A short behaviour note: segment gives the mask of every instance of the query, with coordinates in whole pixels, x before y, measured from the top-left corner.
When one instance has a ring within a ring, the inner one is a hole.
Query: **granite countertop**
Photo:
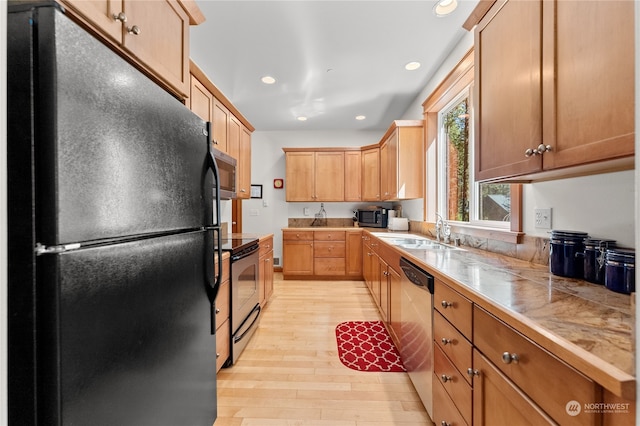
[[[416,250],[393,248],[422,265],[436,277],[448,283],[461,293],[558,357],[616,395],[635,401],[635,357],[634,350],[635,318],[630,296],[612,292],[603,286],[576,279],[563,278],[550,273],[548,267],[480,250],[465,247],[458,250]]]

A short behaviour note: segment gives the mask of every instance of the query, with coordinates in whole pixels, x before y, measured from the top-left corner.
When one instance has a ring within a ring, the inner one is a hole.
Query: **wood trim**
[[[394,120],[390,126],[380,140],[379,145],[381,146],[385,141],[393,132],[396,128],[405,127],[420,127],[422,128],[424,124],[424,120]]]
[[[251,124],[232,103],[213,83],[207,76],[202,69],[198,67],[196,63],[190,58],[190,73],[195,76],[214,96],[219,101],[237,118],[241,121],[244,126],[251,132],[255,131],[255,129]]]
[[[362,151],[361,147],[315,147],[295,148],[283,147],[282,149],[285,153],[288,152],[334,152],[355,151]]]
[[[463,24],[462,27],[468,31],[471,31],[482,19],[495,2],[495,0],[480,0],[479,2],[467,19]]]
[[[429,131],[429,118],[432,114],[436,114],[456,95],[467,86],[475,83],[475,74],[474,59],[475,51],[473,46],[463,57],[460,61],[423,103],[423,113],[425,118],[424,147],[426,153],[430,144],[430,140],[434,135],[433,131]],[[471,225],[461,225],[460,227],[466,229],[491,229],[491,238],[507,242],[518,243],[522,236],[522,187],[515,182],[511,187],[512,195],[511,227],[509,231],[502,231],[498,228],[482,228]],[[425,196],[423,208],[426,220],[427,204],[427,199]],[[488,237],[485,232],[477,236]],[[471,96],[474,96],[473,89]]]
[[[467,85],[472,83],[474,79],[474,48],[472,47],[448,75],[443,80],[422,104],[424,113],[431,112],[435,112],[443,107],[442,103],[447,103],[449,100],[447,96],[453,92],[456,96],[460,90]]]
[[[204,15],[194,0],[178,0],[183,9],[189,17],[189,25],[198,25],[204,22],[206,19]]]

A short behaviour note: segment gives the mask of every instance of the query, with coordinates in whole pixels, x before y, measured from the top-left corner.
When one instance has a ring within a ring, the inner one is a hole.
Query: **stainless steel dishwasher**
[[[434,282],[433,276],[402,256],[399,264],[403,272],[401,283],[401,334],[400,351],[402,360],[411,380],[423,403],[429,415],[433,419],[433,392],[432,388],[433,382],[433,304]]]

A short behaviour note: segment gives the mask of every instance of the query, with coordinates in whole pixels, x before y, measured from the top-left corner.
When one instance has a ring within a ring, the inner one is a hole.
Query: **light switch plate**
[[[551,229],[551,208],[535,208],[535,228],[540,229]]]

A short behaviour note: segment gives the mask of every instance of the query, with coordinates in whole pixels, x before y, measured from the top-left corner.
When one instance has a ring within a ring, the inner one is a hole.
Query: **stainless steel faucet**
[[[437,213],[436,214],[436,223],[435,225],[436,239],[439,243],[441,240],[441,232],[443,231],[444,221],[441,215]]]
[[[436,219],[437,217],[435,229],[436,233],[436,239],[439,243],[443,239],[445,243],[450,243],[451,228],[447,221],[444,220],[440,214],[436,213]]]

